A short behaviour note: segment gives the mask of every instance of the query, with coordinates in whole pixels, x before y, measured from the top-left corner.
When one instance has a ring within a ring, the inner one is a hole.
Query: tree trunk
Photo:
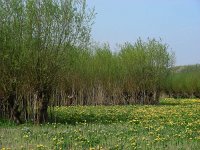
[[[43,99],[41,103],[41,107],[39,111],[39,121],[40,125],[42,123],[44,123],[48,121],[48,114],[47,109],[48,111],[48,106],[49,100],[47,99]]]
[[[38,117],[38,123],[40,124],[44,123],[48,121],[48,108],[51,92],[51,90],[45,86],[44,86],[43,90],[39,92],[39,97],[41,101],[39,110],[38,114],[39,112]]]
[[[16,104],[16,93],[15,91],[11,91],[9,95],[8,100],[9,109],[8,112],[9,110],[9,115],[12,120],[13,120],[18,124],[22,124],[22,120],[20,119],[21,113],[22,112],[18,110],[19,106],[20,105]]]

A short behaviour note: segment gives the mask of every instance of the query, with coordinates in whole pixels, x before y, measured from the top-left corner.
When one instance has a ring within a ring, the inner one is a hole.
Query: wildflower
[[[27,134],[22,137],[24,138],[29,138],[29,134],[28,136]]]

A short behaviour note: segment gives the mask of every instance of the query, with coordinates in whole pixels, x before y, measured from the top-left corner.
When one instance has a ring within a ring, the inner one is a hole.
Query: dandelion
[[[29,138],[29,134],[28,136],[27,134],[22,137],[26,139]]]

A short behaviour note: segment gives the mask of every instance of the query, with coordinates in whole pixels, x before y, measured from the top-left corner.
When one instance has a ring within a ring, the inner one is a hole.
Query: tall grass
[[[54,113],[57,117],[58,121],[62,121],[64,124],[57,123],[34,126],[30,124],[17,126],[0,126],[0,148],[21,149],[84,149],[88,150],[94,149],[98,150],[100,149],[104,150],[123,149],[131,150],[134,149],[142,149],[146,150],[151,149],[199,149],[200,142],[199,131],[200,126],[199,118],[200,104],[198,99],[181,99],[177,100],[171,99],[162,99],[160,106],[148,106],[150,105],[143,106],[139,105],[135,106],[97,106],[99,107],[86,106],[66,107],[56,108]]]

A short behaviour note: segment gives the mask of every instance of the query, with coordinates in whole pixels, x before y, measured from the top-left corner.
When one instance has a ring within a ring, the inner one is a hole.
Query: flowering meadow
[[[162,99],[159,105],[138,105],[116,106],[81,106],[59,107],[54,108],[52,111],[53,116],[48,116],[52,118],[52,122],[58,122],[56,123],[49,123],[41,125],[35,125],[29,124],[17,125],[3,121],[0,121],[0,150],[24,150],[28,149],[33,150],[82,150],[80,149],[89,150],[132,150],[137,149],[146,150],[157,149],[161,150],[166,149],[172,150],[176,149],[185,150],[191,149],[195,150],[200,149],[200,99]]]

